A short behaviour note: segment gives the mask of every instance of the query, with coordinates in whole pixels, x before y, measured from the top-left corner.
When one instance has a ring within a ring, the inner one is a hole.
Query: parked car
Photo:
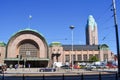
[[[60,67],[63,69],[70,69],[70,66],[68,65],[64,65]]]
[[[39,71],[42,72],[55,72],[57,70],[54,68],[40,68]]]
[[[96,68],[96,66],[90,65],[88,65],[84,68],[87,70],[97,69]]]
[[[74,69],[80,69],[81,68],[80,65],[74,65]]]
[[[96,65],[96,69],[97,68],[103,69],[108,67],[105,65]]]
[[[117,68],[117,66],[112,64],[107,64],[106,66],[109,68]]]

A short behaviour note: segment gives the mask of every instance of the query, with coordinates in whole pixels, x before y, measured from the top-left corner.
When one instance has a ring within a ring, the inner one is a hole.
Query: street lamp
[[[25,72],[26,64],[26,60],[28,59],[25,58],[23,59],[24,63],[24,70]]]
[[[75,28],[72,24],[69,28],[71,29],[71,33],[72,37],[71,35],[72,43],[72,48],[71,59],[72,71],[73,69],[73,29]]]

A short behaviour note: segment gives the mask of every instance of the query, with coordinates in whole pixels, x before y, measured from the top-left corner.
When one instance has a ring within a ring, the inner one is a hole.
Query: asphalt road
[[[28,69],[30,68],[23,69],[21,68],[16,70],[14,69],[9,69],[5,72],[3,73],[5,74],[0,74],[0,80],[120,80],[117,76],[116,71],[118,70],[116,69],[104,69],[103,71],[103,69],[88,71],[89,70],[79,69],[71,70],[65,69],[67,70],[61,69],[57,69],[57,71],[55,72],[39,72],[39,68],[34,68]]]
[[[5,77],[1,76],[0,75],[0,80],[120,80],[120,79],[116,78],[116,75],[114,74],[109,74],[103,75],[102,73],[101,77],[98,75],[75,75],[73,76],[69,75],[65,76],[67,75],[64,75],[60,76],[62,75],[58,76],[44,76],[46,75],[42,76],[3,76]]]

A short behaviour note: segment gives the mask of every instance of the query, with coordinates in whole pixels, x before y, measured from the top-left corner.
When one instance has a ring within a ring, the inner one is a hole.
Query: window
[[[87,61],[87,54],[84,54],[83,57],[84,61]]]
[[[65,61],[68,62],[70,61],[70,56],[69,55],[65,55]]]
[[[89,54],[89,58],[90,60],[93,56],[93,54]]]
[[[60,49],[57,50],[60,51]]]
[[[29,43],[23,43],[25,44],[21,44],[19,50],[19,54],[23,56],[21,57],[37,57],[38,52],[38,48],[33,44]]]
[[[108,60],[108,54],[104,54],[104,60]]]
[[[99,60],[99,54],[95,54],[95,55]]]
[[[52,50],[55,51],[55,49]]]
[[[76,61],[76,57],[77,56],[73,55],[73,61]]]
[[[77,57],[78,61],[81,61],[82,59],[82,58],[81,54],[78,54]]]

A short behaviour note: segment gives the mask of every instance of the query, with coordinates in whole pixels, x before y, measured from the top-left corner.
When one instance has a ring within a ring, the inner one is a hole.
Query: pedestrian
[[[19,68],[18,67],[17,63],[16,65],[15,63],[15,69]]]
[[[30,68],[30,66],[32,65],[28,64],[28,68]]]

